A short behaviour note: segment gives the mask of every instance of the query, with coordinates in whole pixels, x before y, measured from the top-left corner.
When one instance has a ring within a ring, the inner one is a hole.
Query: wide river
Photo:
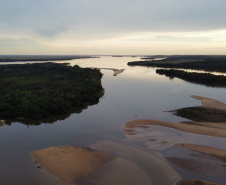
[[[184,151],[175,155],[171,146],[164,146],[164,141],[169,141],[173,134],[183,135],[183,142],[190,140],[194,143],[203,144],[225,148],[226,139],[180,132],[176,130],[158,126],[154,126],[147,128],[141,128],[137,136],[128,135],[123,130],[127,122],[138,119],[152,119],[175,122],[185,121],[185,119],[175,116],[168,111],[174,110],[179,108],[202,105],[200,101],[189,97],[192,95],[202,96],[226,102],[225,88],[214,88],[187,82],[176,78],[172,79],[156,74],[156,68],[138,67],[131,67],[127,66],[127,62],[141,59],[138,57],[116,57],[104,56],[100,58],[80,59],[69,61],[72,65],[78,65],[82,67],[108,68],[125,69],[124,72],[114,77],[112,70],[100,69],[103,74],[102,85],[105,90],[105,94],[96,105],[90,106],[79,114],[75,113],[63,120],[59,120],[51,124],[43,124],[36,126],[14,123],[0,127],[0,185],[59,185],[64,183],[48,173],[43,169],[38,169],[35,164],[29,152],[55,146],[71,145],[73,146],[90,147],[102,151],[127,159],[140,167],[152,180],[155,185],[164,185],[168,183],[161,184],[161,178],[164,178],[157,166],[152,166],[151,158],[145,157],[146,154],[154,157],[170,167],[176,173],[178,173],[181,179],[197,178],[220,183],[226,182],[226,177],[225,172],[213,174],[195,172],[181,168],[169,162],[166,157],[179,155],[183,155]],[[162,141],[162,145],[150,145],[144,138],[151,138],[151,133]],[[124,149],[128,154],[124,155],[122,147],[118,146],[125,146]],[[109,147],[106,151],[105,146]],[[153,172],[156,168],[157,172]],[[134,152],[137,152],[136,157]]]

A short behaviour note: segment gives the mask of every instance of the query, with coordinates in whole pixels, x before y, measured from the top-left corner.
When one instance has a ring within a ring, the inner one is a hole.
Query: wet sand
[[[92,150],[87,148],[83,148],[70,146],[62,146],[58,147],[53,147],[41,150],[36,151],[32,151],[31,153],[41,166],[51,173],[65,182],[75,184],[91,175],[91,174],[104,164],[114,159],[114,157],[110,155]]]
[[[189,121],[182,121],[184,122],[180,122],[183,123],[193,125],[195,125],[207,127],[213,128],[222,129],[226,130],[226,122],[216,122],[218,123],[214,122],[203,122]]]
[[[226,120],[222,119],[222,121],[217,122],[213,121],[209,122],[205,121],[201,114],[200,119],[201,122],[195,121],[186,121],[179,123],[156,120],[137,120],[131,121],[125,124],[124,132],[127,136],[126,141],[134,141],[134,144],[143,142],[148,149],[159,151],[164,151],[169,148],[170,155],[164,156],[169,162],[185,170],[186,172],[195,174],[192,178],[198,178],[201,176],[209,176],[212,182],[224,182],[224,178],[226,174],[225,161],[226,163],[226,152],[224,149],[224,138],[226,138]],[[216,117],[216,121],[218,121],[219,117],[216,113],[216,111],[221,111],[225,112],[226,108],[225,104],[219,101],[199,96],[191,96],[194,98],[201,100],[204,106],[209,109],[213,110],[213,114],[210,116]],[[182,185],[217,185],[217,184],[209,182],[191,179],[191,180],[181,182]],[[213,140],[220,143],[214,145]],[[183,148],[190,149],[188,150],[183,150],[179,148]],[[191,144],[183,144],[185,143],[193,143]],[[216,146],[220,148],[212,148]],[[208,138],[211,141],[208,143]],[[179,147],[172,147],[175,145]],[[208,137],[213,136],[215,137]]]
[[[139,166],[132,162],[121,158],[117,158],[107,163],[98,169],[96,172],[83,182],[83,184],[102,185],[135,185],[139,184],[146,185],[154,185],[152,181],[148,175]]]
[[[185,181],[183,181],[181,183],[181,185],[220,185],[218,184],[209,182],[193,179]]]
[[[181,178],[168,164],[146,152],[140,150],[129,146],[116,143],[109,141],[99,141],[98,143],[91,145],[92,148],[106,152],[117,154],[117,158],[113,157],[110,155],[90,149],[75,147],[71,146],[53,147],[41,150],[31,152],[31,153],[41,166],[51,173],[65,182],[72,184],[82,184],[105,185],[125,184],[134,185],[140,184],[145,185],[152,185],[156,184],[167,185],[175,185]],[[140,162],[146,164],[145,170],[140,167]]]
[[[217,109],[226,110],[226,104],[223,103],[217,100],[204,97],[201,96],[191,95],[191,97],[196,99],[201,100],[202,104],[207,107],[215,108]]]
[[[180,130],[186,132],[198,134],[209,135],[209,136],[222,137],[226,138],[226,130],[218,128],[207,127],[205,126],[194,125],[182,123],[178,123],[170,122],[155,120],[136,120],[128,122],[125,126],[126,128],[127,129],[131,129],[136,128],[141,126],[150,125],[158,125],[166,127],[168,127]]]
[[[155,185],[159,184],[164,185],[176,185],[179,180],[181,180],[181,179],[180,175],[163,160],[153,155],[148,152],[146,152],[137,148],[122,144],[116,143],[111,141],[103,140],[104,141],[100,141],[95,144],[91,145],[91,148],[96,149],[94,150],[102,151],[115,154],[121,158],[125,159],[139,166],[142,166],[142,170],[144,174],[147,174],[153,183]],[[138,173],[133,175],[127,176],[129,177],[131,182],[137,182],[135,185],[138,184],[147,184],[143,181],[146,179],[141,179],[139,174]],[[123,173],[127,174],[133,169],[129,169],[126,173],[125,169],[121,176],[123,179]],[[106,185],[110,184],[115,185],[109,182],[113,181],[110,177],[108,180],[109,183],[105,183]],[[120,165],[119,163],[118,169],[123,168],[123,163]],[[126,183],[115,183],[118,184],[128,184]],[[135,179],[140,179],[139,182]],[[119,178],[120,180],[120,175]]]
[[[177,144],[175,145],[181,148],[185,148],[195,151],[210,155],[211,155],[224,162],[226,162],[226,150],[224,150],[216,148],[205,146],[192,144],[188,144],[180,143],[181,144]]]

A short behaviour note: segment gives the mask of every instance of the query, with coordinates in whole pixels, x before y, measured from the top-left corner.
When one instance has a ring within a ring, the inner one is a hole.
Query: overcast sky
[[[0,0],[0,54],[92,54],[90,55],[113,54],[137,55],[166,54],[226,54],[226,0],[44,0]]]

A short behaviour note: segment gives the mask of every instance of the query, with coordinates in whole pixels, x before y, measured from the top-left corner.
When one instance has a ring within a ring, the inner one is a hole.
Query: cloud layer
[[[80,0],[42,0],[38,1],[26,0],[15,1],[9,0],[2,0],[0,10],[0,48],[3,54],[56,54],[60,52],[63,54],[118,54],[119,51],[125,54],[135,54],[151,54],[160,54],[160,48],[163,49],[162,54],[188,53],[194,50],[198,53],[205,53],[212,52],[222,54],[226,48],[222,43],[225,42],[226,34],[226,25],[224,24],[226,17],[226,0],[220,0],[139,0]],[[206,45],[204,43],[212,44],[212,48]],[[121,48],[118,52],[116,48]],[[22,47],[17,49],[18,46]]]

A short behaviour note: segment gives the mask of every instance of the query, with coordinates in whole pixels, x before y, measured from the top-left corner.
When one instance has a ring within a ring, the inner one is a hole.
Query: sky
[[[206,54],[211,55],[226,54],[226,0],[0,0],[0,55],[87,55],[126,55],[185,54]]]

